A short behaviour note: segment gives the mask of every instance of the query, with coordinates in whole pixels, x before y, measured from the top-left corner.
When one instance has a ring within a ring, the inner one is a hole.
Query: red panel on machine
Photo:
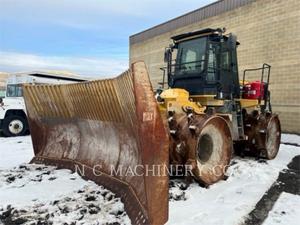
[[[259,98],[263,99],[264,93],[264,91],[265,83],[263,83],[259,81],[255,81],[244,85],[243,90],[243,98],[248,99],[259,99]]]

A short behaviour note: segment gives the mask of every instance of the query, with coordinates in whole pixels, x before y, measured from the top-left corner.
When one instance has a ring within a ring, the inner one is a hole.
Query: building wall
[[[130,63],[139,60],[144,60],[148,68],[153,86],[157,88],[157,83],[162,81],[162,73],[159,68],[165,66],[163,61],[164,51],[165,47],[170,44],[170,37],[177,34],[209,27],[214,28],[221,27],[226,27],[228,33],[231,32],[236,34],[241,44],[238,48],[238,58],[240,78],[244,69],[259,67],[265,62],[271,65],[271,75],[270,86],[273,109],[280,117],[282,125],[282,129],[286,132],[293,132],[300,133],[300,47],[300,7],[299,0],[257,0],[235,9],[203,20],[171,31],[140,42],[136,43],[130,45]],[[253,80],[257,75],[253,75]]]

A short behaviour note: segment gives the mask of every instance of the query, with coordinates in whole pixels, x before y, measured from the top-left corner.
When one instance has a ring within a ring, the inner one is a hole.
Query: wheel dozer
[[[145,64],[141,62],[133,62],[130,69],[116,78],[63,85],[25,85],[23,90],[28,115],[28,119],[35,155],[31,163],[42,163],[72,170],[84,177],[106,187],[116,193],[124,203],[126,211],[134,225],[162,225],[168,220],[168,187],[169,175],[188,176],[205,185],[210,185],[224,178],[234,150],[240,154],[250,154],[272,160],[279,150],[281,131],[278,116],[272,113],[269,88],[270,66],[265,63],[262,68],[245,70],[241,81],[238,72],[236,50],[238,43],[234,34],[225,35],[222,29],[205,29],[172,37],[173,44],[166,48],[165,57],[166,65],[160,89],[153,91]],[[259,81],[250,81],[248,75],[253,71],[262,71]]]

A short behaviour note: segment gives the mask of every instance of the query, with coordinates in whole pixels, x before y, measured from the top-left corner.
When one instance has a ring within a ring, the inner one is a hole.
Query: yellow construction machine
[[[130,69],[116,78],[65,85],[24,85],[24,93],[35,156],[32,163],[43,163],[61,168],[68,168],[91,180],[108,188],[121,197],[132,223],[138,225],[162,225],[168,220],[168,188],[169,174],[173,172],[184,171],[186,175],[205,185],[209,185],[223,179],[234,150],[240,154],[250,154],[272,160],[279,150],[281,131],[278,116],[272,113],[269,88],[270,66],[265,63],[262,68],[251,69],[244,71],[242,82],[239,80],[236,50],[238,43],[234,34],[225,35],[223,29],[205,29],[172,37],[173,44],[166,48],[165,55],[166,66],[161,87],[154,92],[144,62],[134,62]],[[259,81],[248,81],[248,74],[252,71],[262,71]]]

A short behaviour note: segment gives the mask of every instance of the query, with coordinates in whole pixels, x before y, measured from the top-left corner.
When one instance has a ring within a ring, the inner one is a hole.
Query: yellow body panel
[[[215,99],[215,95],[194,95],[190,97],[194,100],[193,101],[199,102],[202,105],[209,106],[207,105],[212,106],[223,106],[224,104],[224,100]]]
[[[160,103],[160,108],[163,112],[165,110],[170,111],[181,112],[188,108],[192,109],[195,113],[199,114],[203,114],[206,107],[201,105],[201,103],[199,102],[192,101],[192,99],[190,99],[189,93],[185,90],[183,89],[176,88],[172,89],[168,89],[162,92],[160,96],[163,100],[164,98],[164,103]]]
[[[235,99],[240,102],[242,108],[248,108],[259,107],[260,105],[260,104],[264,104],[264,101],[262,101],[259,103],[259,100],[255,99]]]
[[[224,105],[225,100],[216,99],[214,95],[190,95],[186,90],[178,88],[168,89],[163,91],[160,96],[165,101],[159,104],[161,111],[166,111],[183,112],[186,108],[192,109],[195,113],[199,114],[203,114],[207,106],[212,106],[219,107]],[[261,101],[259,104],[259,100],[255,99],[234,99],[240,102],[242,108],[257,108],[265,102]]]

